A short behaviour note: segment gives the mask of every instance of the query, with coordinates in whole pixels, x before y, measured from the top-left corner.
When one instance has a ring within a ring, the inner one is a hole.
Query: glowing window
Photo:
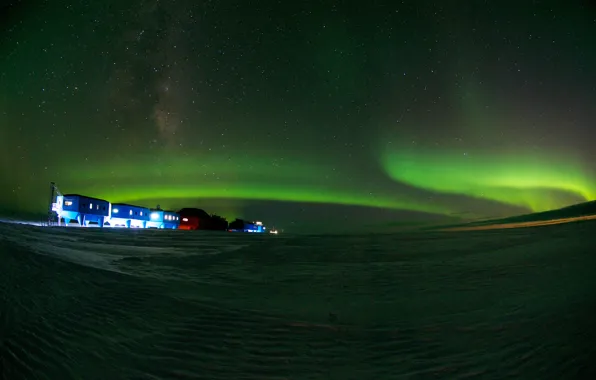
[[[114,213],[118,213],[119,210],[116,208],[111,211]]]
[[[188,222],[188,218],[183,218],[182,221],[184,222]]]
[[[66,206],[71,206],[73,202],[71,201],[65,201],[64,204]]]
[[[92,209],[93,205],[92,202],[89,206],[89,209]]]
[[[133,213],[133,212],[131,209],[129,212],[129,215],[132,215]]]
[[[140,213],[140,216],[144,215],[143,214],[142,210]]]

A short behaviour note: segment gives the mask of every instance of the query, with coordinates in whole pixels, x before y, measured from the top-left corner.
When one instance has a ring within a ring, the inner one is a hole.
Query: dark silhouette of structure
[[[266,229],[261,222],[257,221],[255,222],[251,222],[240,219],[237,219],[230,223],[228,229],[229,231],[238,232],[242,232],[261,233],[265,232]]]
[[[202,209],[192,208],[184,208],[178,211],[180,217],[180,224],[178,228],[184,230],[220,230],[225,231],[228,226],[227,220],[221,216],[215,215],[210,215]]]

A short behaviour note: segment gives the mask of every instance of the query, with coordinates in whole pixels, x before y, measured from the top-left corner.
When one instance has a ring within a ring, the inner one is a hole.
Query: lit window
[[[133,213],[133,212],[131,209],[129,212],[129,215],[132,215]]]
[[[188,218],[183,218],[182,221],[184,222],[188,222]]]
[[[73,202],[71,201],[65,201],[64,204],[66,206],[71,206]]]
[[[89,209],[92,209],[93,205],[92,202],[89,206]]]
[[[114,213],[118,213],[119,210],[116,208],[111,211]]]
[[[142,210],[140,213],[140,216],[144,215],[143,214]]]
[[[159,213],[155,212],[151,214],[151,219],[158,219],[159,217]]]

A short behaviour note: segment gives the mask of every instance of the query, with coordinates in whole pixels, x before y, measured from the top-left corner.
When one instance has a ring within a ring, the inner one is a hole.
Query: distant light
[[[118,213],[119,210],[116,208],[111,211],[114,213]]]
[[[90,209],[92,209],[93,205],[94,204],[90,203],[89,208]]]
[[[261,221],[257,221],[254,223],[258,226],[261,226],[262,224],[262,222]]]
[[[184,222],[188,222],[188,218],[183,218],[182,221]]]
[[[159,213],[155,212],[151,214],[151,219],[158,219],[159,217]]]
[[[140,213],[140,216],[144,215],[143,214],[142,210]]]
[[[64,205],[67,206],[71,206],[73,202],[68,200],[64,202]]]
[[[133,213],[133,212],[131,209],[129,212],[129,215],[132,215]]]

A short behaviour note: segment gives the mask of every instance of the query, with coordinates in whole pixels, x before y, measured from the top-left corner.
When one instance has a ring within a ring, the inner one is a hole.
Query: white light
[[[140,216],[144,215],[143,214],[142,210],[140,213]]]
[[[184,222],[188,222],[188,218],[183,218],[182,221]]]
[[[261,226],[262,224],[262,222],[258,221],[257,221],[254,223],[258,226]]]
[[[114,213],[118,213],[119,210],[116,208],[111,211]]]
[[[132,215],[133,213],[133,212],[131,209],[129,212],[129,215]]]
[[[92,209],[93,205],[94,204],[90,203],[89,208],[90,209]]]
[[[71,201],[65,201],[64,204],[66,206],[71,206],[73,202]]]
[[[151,219],[158,219],[159,217],[159,213],[155,212],[151,214]]]

